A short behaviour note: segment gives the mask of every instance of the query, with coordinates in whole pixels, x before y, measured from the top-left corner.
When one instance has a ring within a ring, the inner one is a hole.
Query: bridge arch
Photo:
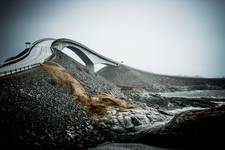
[[[79,49],[75,47],[69,46],[65,47],[62,49],[67,48],[69,49],[79,56],[82,61],[83,61],[90,72],[94,72],[94,64],[84,52]]]
[[[70,40],[71,39],[58,39],[53,42],[51,47],[57,49],[61,51],[65,48],[68,48],[78,55],[83,61],[86,65],[86,66],[90,72],[94,72],[94,64],[101,64],[117,66],[119,63],[116,62],[112,60],[101,55],[78,42]]]
[[[86,66],[85,62],[79,57],[81,56],[78,56],[75,52],[68,48],[65,48],[61,51],[79,63],[84,66]]]

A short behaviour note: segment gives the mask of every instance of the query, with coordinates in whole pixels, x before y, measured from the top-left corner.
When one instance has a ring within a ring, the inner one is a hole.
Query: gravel
[[[10,149],[29,147],[37,149],[50,148],[58,149],[75,148],[84,149],[95,145],[103,140],[101,137],[100,133],[93,128],[90,117],[87,114],[76,100],[76,98],[69,95],[59,86],[52,84],[50,75],[40,67],[26,72],[11,76],[0,80],[0,108],[1,126],[0,133],[1,144]]]
[[[90,96],[93,96],[97,94],[95,93],[101,92],[105,93],[104,92],[113,94],[114,96],[123,97],[124,97],[124,95],[119,88],[110,82],[103,78],[97,74],[93,74],[89,73],[87,69],[81,64],[77,62],[71,58],[61,52],[62,51],[55,50],[56,56],[57,56],[56,58],[51,61],[53,61],[59,64],[76,77],[84,86]]]

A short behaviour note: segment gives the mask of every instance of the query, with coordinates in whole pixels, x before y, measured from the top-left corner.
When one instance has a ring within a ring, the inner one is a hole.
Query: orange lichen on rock
[[[103,93],[99,93],[93,97],[89,97],[86,92],[84,88],[77,79],[74,78],[74,76],[67,72],[65,69],[58,66],[46,64],[42,65],[45,70],[52,75],[55,83],[63,87],[68,93],[78,97],[79,102],[83,105],[84,109],[91,114],[94,119],[97,118],[104,116],[105,111],[110,108],[115,108],[115,110],[119,111],[123,109],[127,109],[131,108],[140,107],[141,105],[136,103],[132,103],[127,101],[126,100],[119,97],[116,97],[111,94]]]

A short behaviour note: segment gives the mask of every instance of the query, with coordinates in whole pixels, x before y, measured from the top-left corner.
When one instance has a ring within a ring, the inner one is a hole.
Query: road
[[[15,71],[16,73],[15,69],[23,68],[24,67],[29,66],[33,66],[31,65],[42,63],[48,58],[52,55],[51,45],[54,40],[52,39],[53,40],[49,40],[41,41],[41,42],[36,44],[31,48],[30,53],[28,56],[21,60],[15,63],[10,64],[0,68],[0,76],[4,76],[5,74],[5,72],[8,72],[8,74],[11,69],[13,74]]]

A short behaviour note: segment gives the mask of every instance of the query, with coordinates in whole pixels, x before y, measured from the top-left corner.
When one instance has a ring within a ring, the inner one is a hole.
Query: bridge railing
[[[28,70],[31,70],[29,69],[37,67],[41,65],[40,63],[35,63],[37,64],[28,65],[23,67],[17,68],[11,70],[3,71],[5,72],[0,72],[0,77],[10,76],[10,75],[21,72]]]

